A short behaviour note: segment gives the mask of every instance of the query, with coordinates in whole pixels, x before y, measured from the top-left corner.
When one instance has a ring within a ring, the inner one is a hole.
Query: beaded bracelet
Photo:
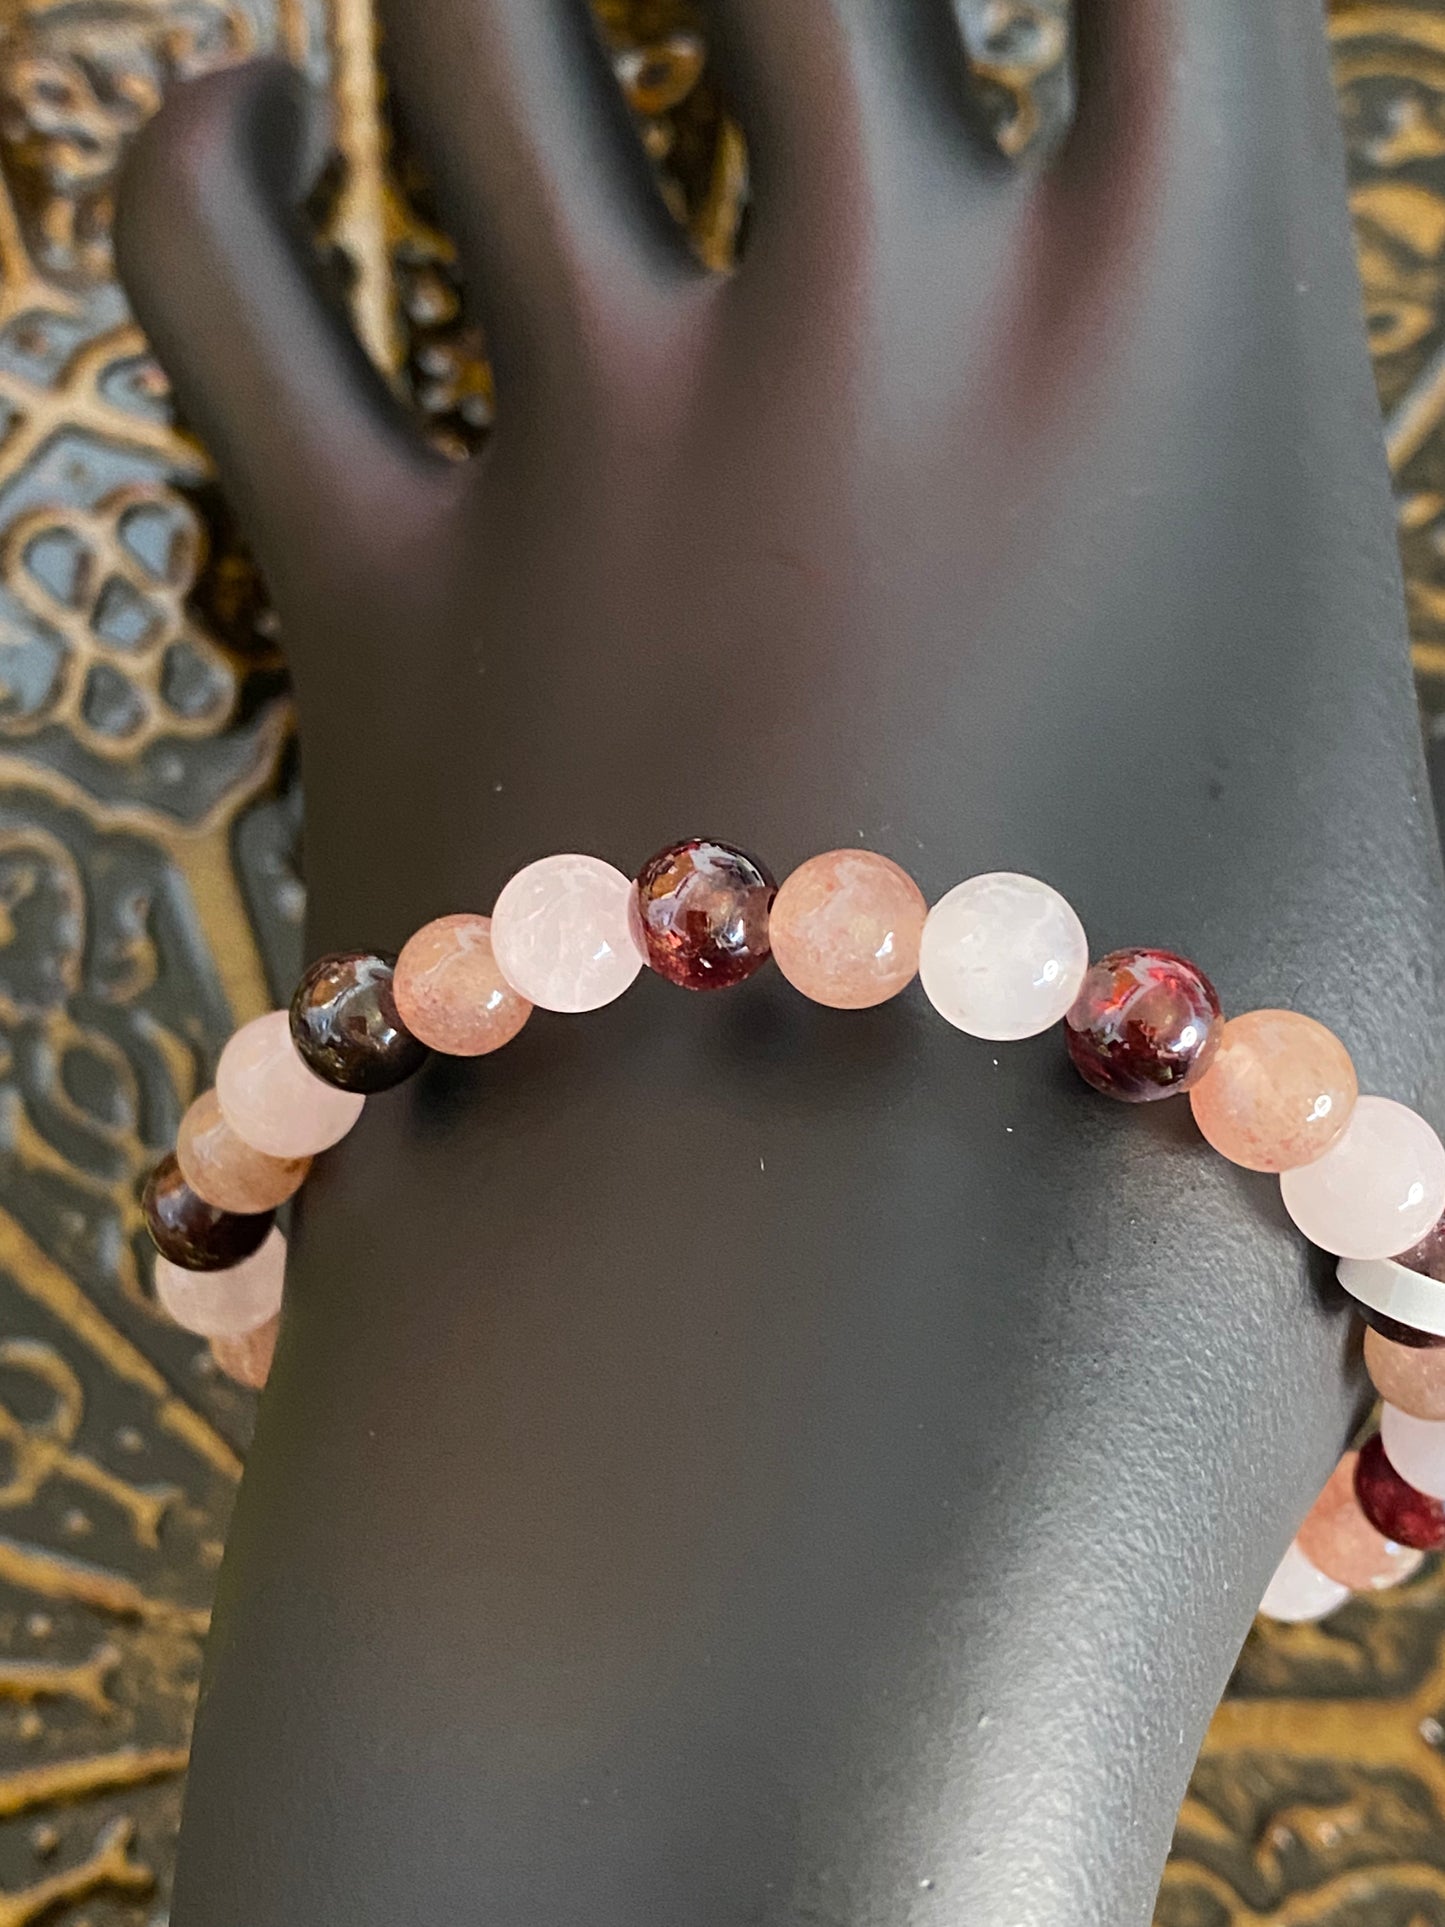
[[[426,924],[395,958],[368,953],[328,955],[305,973],[290,1006],[244,1025],[222,1051],[214,1088],[184,1115],[176,1150],[150,1176],[142,1209],[157,1250],[156,1298],[178,1324],[209,1339],[222,1369],[257,1387],[267,1378],[283,1294],[286,1246],[274,1213],[302,1185],[313,1159],[352,1129],[367,1099],[410,1078],[432,1053],[482,1057],[514,1039],[536,1007],[576,1014],[618,999],[645,965],[673,983],[698,992],[739,985],[772,958],[795,989],[823,1006],[854,1011],[887,1002],[919,976],[928,1002],[957,1029],[992,1042],[1031,1038],[1063,1020],[1069,1056],[1087,1083],[1112,1098],[1136,1104],[1187,1092],[1202,1136],[1240,1167],[1278,1175],[1287,1212],[1308,1239],[1339,1258],[1338,1276],[1367,1321],[1365,1361],[1386,1403],[1379,1433],[1342,1460],[1271,1581],[1261,1610],[1286,1621],[1321,1619],[1354,1591],[1395,1585],[1445,1542],[1445,1149],[1425,1119],[1390,1099],[1361,1095],[1347,1048],[1314,1018],[1284,1010],[1253,1011],[1225,1022],[1215,988],[1191,962],[1161,949],[1119,949],[1091,965],[1084,928],[1071,905],[1044,881],[1013,873],[988,873],[960,883],[930,910],[915,881],[893,861],[871,851],[839,850],[806,861],[779,889],[763,865],[734,847],[701,839],[668,846],[632,880],[595,857],[561,854],[532,863],[509,880],[488,917],[460,913]]]

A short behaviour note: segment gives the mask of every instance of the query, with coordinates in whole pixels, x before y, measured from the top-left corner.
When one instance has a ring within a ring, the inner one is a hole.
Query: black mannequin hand
[[[475,468],[449,469],[420,451],[314,293],[284,204],[304,178],[295,90],[271,68],[218,77],[177,94],[136,149],[122,209],[121,254],[139,310],[246,516],[284,617],[302,710],[312,948],[397,944],[430,915],[487,905],[510,870],[547,850],[589,849],[631,870],[674,836],[720,834],[776,868],[851,842],[897,857],[930,894],[991,866],[1042,873],[1078,904],[1096,947],[1155,941],[1197,958],[1233,1008],[1298,1003],[1342,1031],[1368,1087],[1440,1111],[1437,965],[1445,921],[1408,682],[1390,506],[1360,325],[1321,26],[1314,0],[1083,0],[1079,121],[1043,179],[1007,174],[969,135],[945,0],[719,0],[709,11],[753,145],[756,199],[741,273],[707,278],[660,215],[602,61],[569,0],[397,0],[387,28],[399,86],[447,201],[497,358],[501,425]],[[701,1927],[810,1920],[1041,1927],[1144,1922],[1193,1754],[1270,1570],[1341,1446],[1357,1391],[1346,1314],[1272,1193],[1204,1152],[1182,1106],[1125,1114],[1073,1080],[1056,1037],[1001,1051],[969,1042],[910,997],[856,1019],[813,1010],[768,976],[722,999],[688,998],[651,979],[596,1018],[536,1020],[509,1051],[382,1099],[313,1183],[293,1249],[290,1311],[229,1553],[193,1774],[174,1927],[380,1927],[404,1920]]]

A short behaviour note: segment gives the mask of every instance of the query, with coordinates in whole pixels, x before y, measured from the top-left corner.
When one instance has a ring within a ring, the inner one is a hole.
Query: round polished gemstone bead
[[[1088,941],[1076,912],[1059,893],[1037,878],[1006,872],[974,876],[947,893],[928,915],[920,946],[920,977],[929,1000],[946,1020],[972,1036],[997,1041],[1014,1041],[1036,1035],[1063,1019],[1077,998],[1088,967]]]
[[[375,953],[352,952],[330,955],[313,964],[302,977],[290,1005],[290,1030],[298,1053],[312,1073],[334,1088],[362,1096],[388,1091],[414,1075],[426,1061],[428,1050],[403,1024],[391,992],[395,960]]]
[[[1283,1172],[1279,1181],[1286,1209],[1302,1234],[1329,1253],[1360,1259],[1383,1258],[1423,1237],[1445,1210],[1445,1146],[1424,1118],[1393,1100],[1372,1096],[1359,1098],[1347,1127],[1324,1155],[1310,1164]]]
[[[249,1214],[274,1210],[296,1193],[309,1173],[311,1158],[278,1159],[267,1156],[246,1143],[228,1126],[214,1090],[205,1092],[193,1102],[183,1117],[178,1136],[176,1155],[183,1177],[203,1199],[222,1210]]]
[[[1350,1596],[1350,1588],[1320,1572],[1293,1542],[1280,1563],[1258,1608],[1262,1615],[1283,1623],[1308,1623],[1321,1620],[1344,1604]]]
[[[335,1144],[351,1130],[364,1110],[364,1097],[330,1087],[307,1068],[293,1044],[288,1013],[274,1010],[242,1027],[226,1044],[217,1067],[216,1094],[227,1124],[245,1142],[275,1159],[311,1157]]]
[[[1365,1336],[1364,1359],[1372,1381],[1381,1397],[1410,1416],[1431,1421],[1445,1421],[1445,1345],[1424,1346],[1393,1341],[1376,1329],[1368,1329]]]
[[[193,1272],[213,1272],[230,1268],[257,1251],[273,1227],[273,1213],[240,1215],[219,1209],[197,1194],[183,1176],[174,1154],[166,1156],[153,1170],[143,1193],[142,1209],[149,1234],[158,1251],[174,1265]]]
[[[906,988],[917,973],[922,932],[928,904],[914,880],[889,858],[863,850],[838,850],[810,859],[785,879],[772,906],[769,924],[773,956],[784,977],[810,1000],[834,1009],[864,1009],[886,1002]]]
[[[1320,1572],[1355,1591],[1382,1590],[1402,1582],[1417,1570],[1424,1555],[1382,1535],[1365,1516],[1354,1488],[1358,1453],[1350,1452],[1341,1460],[1298,1532],[1296,1543],[1300,1551]]]
[[[632,933],[630,919],[632,884],[620,871],[597,858],[571,853],[544,858],[519,871],[505,886],[494,907],[491,923],[492,950],[507,982],[529,1003],[554,1012],[577,1013],[595,1010],[615,1001],[631,986],[644,962]]]
[[[1389,1460],[1382,1438],[1377,1434],[1371,1437],[1360,1451],[1356,1469],[1356,1491],[1361,1507],[1371,1524],[1388,1539],[1425,1553],[1445,1549],[1445,1502],[1417,1490],[1401,1477]]]
[[[256,1252],[225,1272],[199,1273],[182,1270],[163,1257],[156,1258],[155,1287],[157,1300],[176,1324],[197,1335],[210,1338],[237,1338],[268,1322],[280,1311],[284,1288],[287,1243],[279,1230],[273,1230]]]
[[[758,860],[731,846],[702,838],[671,845],[652,858],[639,873],[631,903],[633,937],[652,969],[671,982],[693,991],[731,987],[753,975],[770,956],[769,913],[777,885]]]
[[[234,1337],[212,1337],[209,1348],[218,1368],[235,1382],[249,1389],[261,1391],[268,1381],[279,1334],[280,1319],[278,1314],[250,1332]]]
[[[1226,1022],[1214,1059],[1191,1093],[1191,1106],[1200,1131],[1217,1152],[1243,1168],[1276,1173],[1310,1164],[1327,1152],[1348,1124],[1357,1099],[1357,1077],[1346,1047],[1323,1025],[1302,1013],[1257,1009]]]
[[[1384,1450],[1400,1476],[1424,1494],[1445,1500],[1445,1424],[1416,1417],[1388,1402],[1381,1409],[1380,1430]]]
[[[430,1049],[452,1056],[477,1057],[494,1051],[514,1039],[531,1015],[532,1005],[511,986],[503,975],[493,950],[490,918],[464,913],[443,917],[424,926],[405,945],[396,964],[393,989],[396,1006],[408,1030]]]
[[[1113,952],[1091,966],[1066,1021],[1066,1040],[1071,1059],[1086,1082],[1105,1094],[1129,1103],[1147,1102],[1187,1090],[1205,1074],[1216,1051],[1223,1025],[1219,1000],[1211,983],[1193,964],[1167,951],[1132,948]]]

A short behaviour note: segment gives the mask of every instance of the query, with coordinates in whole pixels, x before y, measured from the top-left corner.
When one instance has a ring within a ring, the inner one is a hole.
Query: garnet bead
[[[389,1090],[414,1074],[427,1059],[427,1049],[406,1029],[397,1010],[392,991],[395,958],[358,952],[329,955],[312,966],[302,978],[290,1006],[290,1029],[297,1051],[309,1069],[331,1087],[354,1094],[367,1095]]]
[[[1132,947],[1113,952],[1091,966],[1066,1021],[1066,1039],[1072,1062],[1091,1087],[1126,1103],[1148,1102],[1187,1090],[1205,1074],[1218,1047],[1222,1028],[1222,1009],[1212,984],[1193,964],[1167,951]]]
[[[1356,1493],[1363,1513],[1377,1531],[1396,1543],[1427,1553],[1445,1549],[1445,1502],[1421,1492],[1406,1482],[1391,1464],[1379,1433],[1371,1437],[1359,1453],[1355,1474]]]
[[[184,1179],[175,1155],[165,1157],[151,1174],[143,1195],[142,1208],[149,1234],[158,1251],[175,1266],[188,1271],[218,1271],[231,1268],[256,1251],[269,1235],[274,1219],[274,1212],[242,1215],[221,1210],[202,1199]]]
[[[770,956],[769,911],[777,887],[765,867],[739,849],[702,838],[670,846],[651,859],[638,876],[632,898],[633,936],[654,971],[679,986],[695,990],[725,988],[743,981],[760,968]]]

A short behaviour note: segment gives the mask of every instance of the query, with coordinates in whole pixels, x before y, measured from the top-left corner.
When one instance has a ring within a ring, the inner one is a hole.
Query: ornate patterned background
[[[461,322],[449,251],[381,113],[369,0],[0,0],[0,1927],[162,1927],[210,1589],[250,1423],[249,1399],[149,1308],[141,1278],[136,1179],[168,1140],[226,1033],[295,969],[301,902],[289,711],[276,629],[198,448],[176,424],[167,389],[116,288],[109,243],[113,176],[122,147],[173,78],[277,44],[310,69],[334,99],[338,151],[314,197],[318,238],[344,267],[362,337],[451,448],[485,435],[491,396],[479,344]],[[1352,1606],[1325,1627],[1255,1631],[1197,1768],[1159,1905],[1159,1927],[1445,1927],[1445,1573],[1435,1570],[1377,1604]],[[1335,4],[1331,21],[1373,346],[1395,473],[1422,703],[1440,771],[1445,774],[1445,3],[1390,4]],[[703,45],[680,0],[596,0],[618,69],[674,205],[710,261],[728,260],[745,203],[746,153],[712,90]],[[1066,98],[1066,33],[1052,0],[960,0],[1000,145],[1021,155],[1057,120]]]

